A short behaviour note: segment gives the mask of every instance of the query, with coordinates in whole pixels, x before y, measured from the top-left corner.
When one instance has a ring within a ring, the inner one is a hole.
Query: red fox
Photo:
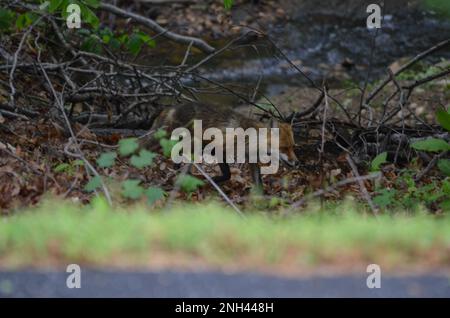
[[[192,102],[175,106],[162,111],[153,124],[152,130],[156,130],[163,127],[170,135],[175,128],[184,127],[191,131],[195,120],[202,120],[202,130],[210,128],[216,128],[220,130],[225,134],[226,128],[241,128],[246,131],[249,127],[257,130],[261,128],[279,128],[279,159],[290,167],[297,165],[298,159],[294,151],[295,144],[291,124],[272,121],[268,126],[257,120],[249,118],[232,110],[231,108],[225,106],[219,105],[196,103]],[[249,163],[253,181],[258,188],[262,189],[262,184],[260,167],[258,163]],[[223,175],[212,178],[217,183],[229,180],[231,176],[228,163],[218,163]],[[269,134],[267,140],[271,145],[271,134]],[[206,147],[203,143],[202,147]],[[268,149],[271,149],[269,144]]]

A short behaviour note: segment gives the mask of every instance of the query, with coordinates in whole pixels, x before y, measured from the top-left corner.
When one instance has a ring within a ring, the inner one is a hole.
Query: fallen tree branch
[[[162,36],[175,42],[189,45],[192,41],[193,46],[198,48],[206,53],[211,53],[215,51],[214,47],[211,46],[207,43],[201,39],[194,37],[189,36],[185,36],[174,33],[163,27],[151,19],[145,17],[135,13],[129,12],[111,4],[105,3],[100,3],[99,9],[127,18],[130,18],[136,22],[149,28],[158,33]]]
[[[414,179],[417,183],[419,181],[437,164],[438,160],[446,156],[448,153],[449,152],[445,151],[433,157],[433,158],[424,169],[417,174]]]
[[[419,61],[428,56],[436,51],[441,49],[450,44],[450,39],[446,39],[448,40],[443,41],[423,52],[417,55],[417,56],[401,67],[395,72],[392,74],[395,76],[399,75],[401,73]],[[365,102],[365,104],[369,104],[374,97],[392,80],[392,76],[388,76],[370,93]]]
[[[414,89],[416,87],[426,83],[448,75],[450,75],[450,68],[438,73],[419,80],[417,80],[413,83],[409,85],[405,86],[402,87],[402,88],[410,90]]]

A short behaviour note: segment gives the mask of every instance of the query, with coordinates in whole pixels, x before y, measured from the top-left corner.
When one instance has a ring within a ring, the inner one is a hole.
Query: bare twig
[[[448,153],[449,152],[445,151],[433,157],[433,158],[424,169],[417,174],[414,179],[416,182],[420,181],[423,177],[429,173],[431,169],[433,169],[436,164],[437,164],[438,160],[445,157]]]
[[[325,135],[327,119],[327,112],[329,107],[328,100],[328,96],[326,88],[324,86],[324,90],[323,90],[325,98],[325,106],[323,112],[322,124],[321,131],[321,145],[319,157],[319,160],[322,164],[323,160],[324,151],[325,139]]]
[[[9,75],[9,82],[11,91],[10,96],[10,102],[11,106],[15,107],[15,100],[16,90],[14,84],[14,75],[18,60],[18,57],[21,51],[26,39],[33,29],[35,25],[39,23],[41,21],[42,17],[40,17],[30,25],[26,31],[24,33],[19,43],[18,47],[13,56],[12,62],[12,66]]]
[[[376,215],[379,212],[373,203],[369,193],[365,185],[363,180],[361,180],[361,177],[355,164],[351,158],[347,153],[346,159],[353,172],[354,175],[357,179],[358,184],[363,195],[363,196],[367,202],[372,211],[372,213]]]

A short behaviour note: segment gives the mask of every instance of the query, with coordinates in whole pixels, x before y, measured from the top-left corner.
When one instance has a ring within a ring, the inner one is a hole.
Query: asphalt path
[[[366,276],[317,277],[293,279],[249,273],[239,273],[229,274],[218,272],[179,272],[173,271],[145,272],[81,270],[81,288],[67,288],[66,281],[70,273],[60,272],[22,271],[0,272],[0,297],[151,297],[182,297],[186,298],[197,297],[259,297],[263,298],[270,297],[450,297],[450,277],[442,275],[430,275],[395,277],[381,277],[381,288],[369,289],[366,284]]]

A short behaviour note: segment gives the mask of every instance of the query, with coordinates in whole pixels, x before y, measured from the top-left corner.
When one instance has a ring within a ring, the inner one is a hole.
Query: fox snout
[[[291,167],[296,167],[299,163],[299,161],[293,149],[284,149],[286,150],[280,149],[280,159],[286,164]]]

